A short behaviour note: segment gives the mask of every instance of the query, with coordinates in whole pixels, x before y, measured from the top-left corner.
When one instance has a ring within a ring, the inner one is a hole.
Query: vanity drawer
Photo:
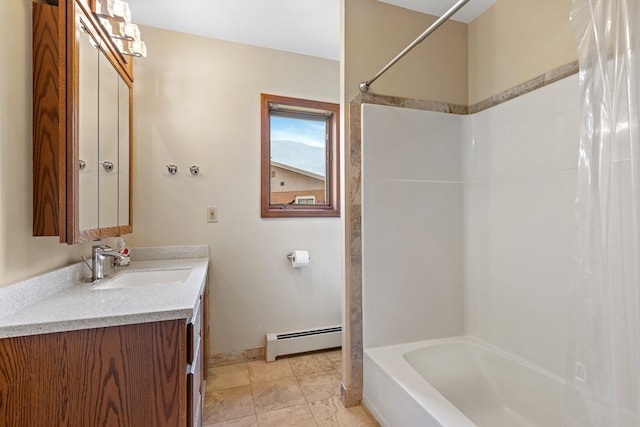
[[[201,423],[202,407],[205,389],[205,384],[203,381],[202,373],[203,365],[200,355],[201,352],[197,351],[198,356],[191,367],[191,372],[188,373],[187,378],[187,388],[188,426],[200,426]]]
[[[186,383],[187,401],[187,426],[192,426],[199,427],[202,421],[202,411],[204,403],[204,398],[206,386],[206,382],[208,346],[208,341],[205,335],[208,331],[207,328],[208,316],[206,303],[207,299],[207,288],[205,287],[204,293],[200,295],[196,311],[192,318],[187,322],[186,329],[186,349],[187,371]]]
[[[197,350],[200,346],[200,342],[202,338],[203,309],[202,296],[200,294],[200,300],[196,314],[187,325],[187,344],[186,348],[187,352],[187,363],[191,365],[197,356]]]

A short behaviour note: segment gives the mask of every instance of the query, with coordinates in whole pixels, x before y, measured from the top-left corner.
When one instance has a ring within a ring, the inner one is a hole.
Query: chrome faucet
[[[122,259],[126,258],[126,256],[116,251],[113,251],[111,247],[106,245],[93,245],[92,248],[92,275],[91,282],[104,278],[104,273],[103,266],[104,261],[107,257],[111,257],[115,258]]]

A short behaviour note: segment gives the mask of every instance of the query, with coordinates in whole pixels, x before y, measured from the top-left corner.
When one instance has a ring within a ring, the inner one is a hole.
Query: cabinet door
[[[99,131],[98,138],[99,176],[98,182],[99,186],[99,199],[98,203],[99,215],[99,228],[117,227],[118,223],[118,172],[119,168],[118,149],[118,142],[119,136],[118,121],[119,117],[118,110],[119,75],[105,55],[100,55],[99,64],[99,82],[98,101],[99,117],[98,125]]]
[[[78,65],[79,69],[78,78],[79,89],[78,94],[78,118],[78,145],[79,163],[78,167],[79,191],[79,205],[78,210],[80,230],[93,230],[98,228],[98,196],[99,192],[98,181],[98,84],[99,50],[95,41],[83,25],[79,25],[77,29],[79,41]]]
[[[0,427],[56,426],[185,427],[187,419],[185,370],[181,368],[186,366],[185,353],[184,319],[0,339]]]
[[[118,95],[119,99],[119,122],[118,126],[119,130],[119,156],[118,166],[119,170],[118,175],[118,193],[119,201],[118,226],[123,227],[131,224],[130,219],[130,107],[130,89],[123,79],[119,77],[119,91]]]

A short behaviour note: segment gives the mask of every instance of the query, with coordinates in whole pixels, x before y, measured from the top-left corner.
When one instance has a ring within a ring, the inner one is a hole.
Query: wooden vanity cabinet
[[[62,426],[78,426],[159,427],[163,426],[188,427],[201,425],[203,396],[206,388],[207,340],[202,335],[207,327],[203,322],[208,317],[205,292],[200,297],[198,314],[192,318],[0,339],[0,426],[12,427],[51,425]],[[189,329],[196,333],[189,339]],[[198,349],[197,355],[190,350]]]
[[[28,426],[49,425],[74,426],[185,426],[187,417],[185,401],[186,379],[183,368],[186,364],[184,320],[168,321],[11,338],[0,340],[0,426]]]

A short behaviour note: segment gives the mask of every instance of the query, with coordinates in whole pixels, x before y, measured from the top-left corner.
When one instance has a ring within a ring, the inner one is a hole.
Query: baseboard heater
[[[268,333],[266,336],[267,341],[266,346],[266,362],[275,361],[277,356],[300,353],[317,350],[340,347],[342,343],[342,327],[339,325],[326,327],[278,333]]]

